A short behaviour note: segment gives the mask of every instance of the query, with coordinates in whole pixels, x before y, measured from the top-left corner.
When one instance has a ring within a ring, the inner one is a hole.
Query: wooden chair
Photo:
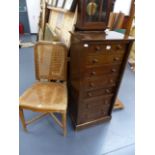
[[[49,42],[40,42],[35,45],[34,51],[35,65],[36,79],[39,80],[35,83],[29,88],[20,96],[20,100],[19,109],[20,117],[24,130],[27,131],[27,130],[26,126],[39,119],[48,114],[53,117],[57,124],[64,129],[64,136],[65,136],[67,132],[66,125],[67,103],[67,87],[66,80],[67,72],[66,74],[67,64],[67,49],[65,45],[61,43]],[[29,110],[36,112],[42,112],[43,114],[31,120],[26,122],[24,118],[24,114],[23,111],[24,109]],[[54,113],[60,113],[62,116],[62,123],[58,120]]]

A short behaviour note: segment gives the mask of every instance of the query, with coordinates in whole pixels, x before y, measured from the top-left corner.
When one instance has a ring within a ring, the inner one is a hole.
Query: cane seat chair
[[[37,43],[34,48],[34,49],[35,70],[37,82],[35,83],[23,93],[20,97],[19,111],[20,117],[24,130],[27,131],[27,125],[28,125],[44,116],[48,114],[54,118],[54,119],[58,125],[63,128],[64,132],[64,136],[65,136],[67,132],[66,125],[67,103],[67,86],[66,82],[67,56],[67,49],[65,45],[61,43],[47,42],[43,41]],[[44,113],[29,121],[25,121],[24,114],[23,110],[30,110],[35,112],[39,112]],[[62,122],[53,114],[56,113],[60,113],[62,117]]]

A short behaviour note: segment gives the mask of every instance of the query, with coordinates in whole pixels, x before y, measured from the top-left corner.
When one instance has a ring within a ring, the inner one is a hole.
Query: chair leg
[[[67,118],[66,113],[63,113],[62,116],[62,120],[63,126],[64,136],[66,136],[67,132],[67,126],[66,125],[67,121],[66,116]]]
[[[22,124],[24,130],[27,132],[26,123],[25,122],[24,113],[22,108],[19,108],[19,113]]]

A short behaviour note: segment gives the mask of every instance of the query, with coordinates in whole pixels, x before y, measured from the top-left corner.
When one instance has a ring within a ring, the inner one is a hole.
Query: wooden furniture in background
[[[109,18],[108,24],[107,28],[111,30],[121,29],[122,28],[125,16],[122,12],[118,13],[111,12]]]
[[[111,29],[109,30],[124,29],[125,31],[125,35],[128,36],[129,36],[131,28],[132,28],[132,25],[135,13],[135,0],[131,0],[131,3],[129,15],[126,15],[120,12],[121,13],[111,12],[110,14],[108,23],[107,28]]]
[[[26,126],[44,116],[48,114],[53,117],[56,122],[61,127],[62,127],[64,131],[65,136],[67,131],[66,126],[67,104],[67,90],[66,79],[67,73],[66,75],[67,63],[67,49],[65,45],[61,43],[58,43],[40,42],[35,45],[35,63],[36,79],[40,82],[37,82],[34,84],[23,93],[20,97],[20,103],[19,108],[20,116],[22,123],[24,129],[27,130]],[[26,110],[30,110],[36,112],[42,112],[44,113],[40,116],[30,121],[25,121],[23,112],[24,108]],[[62,116],[62,123],[58,120],[54,113],[60,113]]]
[[[77,14],[77,8],[74,13],[64,9],[59,9],[57,8],[53,10],[53,8],[49,8],[50,10],[50,15],[48,23],[49,25],[53,31],[57,30],[57,34],[60,38],[60,42],[63,42],[68,48],[69,50],[70,44],[71,34],[69,33],[70,31],[73,32],[74,30],[74,26],[76,22]]]
[[[129,36],[132,26],[133,20],[135,16],[135,0],[132,0],[131,3],[130,13],[125,25],[126,32],[125,33],[126,36]]]
[[[55,30],[57,29],[53,30],[49,24],[47,22],[44,35],[44,40],[47,41],[53,41],[60,42],[61,40],[61,36],[58,34],[60,33]]]
[[[128,62],[129,62],[130,67],[132,71],[135,71],[135,43],[133,45],[131,49],[131,51],[129,56],[129,59]],[[132,28],[131,27],[130,36],[132,36],[135,37],[135,26],[133,22]],[[133,21],[134,22],[134,21]]]
[[[106,34],[103,32],[84,31],[75,32],[72,36],[72,39],[70,53],[70,65],[69,88],[69,109],[73,124],[76,130],[81,129],[91,125],[111,119],[111,115],[112,111],[117,95],[128,57],[132,44],[134,40],[114,31],[111,31]]]
[[[38,24],[39,28],[37,37],[37,41],[40,40],[42,40],[44,36],[45,28],[47,17],[47,16],[49,13],[47,9],[45,8],[47,8],[47,4],[45,0],[41,0],[40,7],[40,12],[39,23]]]
[[[44,12],[44,15],[45,17],[42,16],[42,20],[43,21],[44,21],[45,26],[44,28],[44,32],[42,28],[40,28],[38,40],[40,41],[43,40],[53,41],[53,40],[57,41],[54,39],[52,34],[54,34],[58,36],[56,37],[60,39],[56,40],[59,42],[63,42],[68,48],[70,47],[70,43],[71,33],[70,35],[69,31],[73,32],[74,30],[74,26],[76,22],[77,16],[77,8],[74,12],[61,8],[54,7],[46,5],[46,9],[45,9],[47,13],[45,13]],[[43,20],[43,19],[47,19],[45,20]]]
[[[128,36],[129,36],[129,35],[134,37],[135,35],[135,24],[134,26],[135,18],[135,0],[131,0],[131,5],[130,9],[129,16],[125,16],[123,24],[122,29],[125,29],[125,35]],[[135,43],[134,43],[131,49],[131,50],[128,62],[129,62],[130,67],[132,71],[135,71]]]

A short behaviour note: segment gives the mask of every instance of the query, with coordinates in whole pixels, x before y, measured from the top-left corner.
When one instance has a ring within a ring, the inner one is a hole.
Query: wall
[[[29,23],[28,18],[27,12],[27,8],[25,0],[19,0],[19,22],[23,24],[24,26],[24,33],[30,33]]]
[[[117,13],[120,11],[124,13],[125,15],[129,15],[130,8],[131,4],[131,0],[116,0],[114,8],[114,12],[118,12]]]
[[[26,0],[27,4],[27,8],[29,21],[30,29],[30,33],[38,33],[38,26],[40,11],[40,0]]]

